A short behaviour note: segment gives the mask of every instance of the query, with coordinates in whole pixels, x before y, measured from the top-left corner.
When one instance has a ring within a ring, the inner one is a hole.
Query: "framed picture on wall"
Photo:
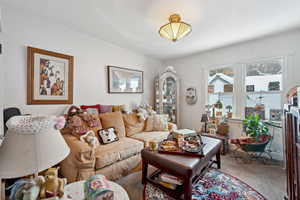
[[[270,115],[269,119],[272,121],[281,121],[282,113],[283,115],[283,110],[281,109],[270,109]]]
[[[63,54],[35,48],[31,47],[27,47],[27,66],[27,104],[73,104],[73,56]]]
[[[143,71],[136,70],[132,69],[117,67],[113,66],[109,66],[107,67],[108,77],[108,93],[143,93]]]

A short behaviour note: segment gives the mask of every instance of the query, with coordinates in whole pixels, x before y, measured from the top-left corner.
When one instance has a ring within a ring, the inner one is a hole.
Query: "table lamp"
[[[66,158],[70,151],[70,150],[64,139],[58,129],[56,129],[56,116],[42,116],[38,117],[28,116],[14,116],[6,124],[8,128],[8,131],[2,145],[0,147],[0,184],[2,179],[17,178],[34,174],[36,175],[40,172],[54,166]],[[5,192],[3,190],[1,196],[3,198]],[[5,188],[3,183],[1,189]]]
[[[205,128],[204,132],[207,133],[207,127],[208,117],[206,113],[204,114],[202,114],[201,121],[202,122],[206,123],[205,124]]]

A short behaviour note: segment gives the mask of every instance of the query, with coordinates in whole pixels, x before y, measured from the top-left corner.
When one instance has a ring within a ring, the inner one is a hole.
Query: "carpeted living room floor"
[[[254,161],[246,164],[240,161],[235,160],[230,154],[225,155],[227,156],[222,156],[222,166],[221,171],[225,172],[240,179],[252,187],[263,195],[269,200],[282,200],[284,196],[286,188],[286,176],[282,166],[278,163],[274,162],[268,162],[268,164],[264,164],[260,161]],[[123,186],[128,193],[131,200],[143,200],[143,186],[141,183],[141,171],[129,175],[124,177],[117,181],[119,184]]]

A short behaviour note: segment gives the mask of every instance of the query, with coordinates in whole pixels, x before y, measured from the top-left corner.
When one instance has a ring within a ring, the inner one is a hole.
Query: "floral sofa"
[[[140,153],[143,148],[148,145],[149,140],[161,141],[167,137],[171,129],[175,129],[177,125],[167,123],[167,126],[158,123],[158,127],[153,127],[149,120],[154,120],[150,117],[144,121],[140,121],[136,113],[127,114],[123,114],[120,112],[109,112],[93,116],[101,122],[97,127],[93,127],[94,133],[101,129],[114,127],[119,140],[108,144],[101,144],[95,148],[91,147],[89,144],[79,140],[77,136],[73,134],[70,128],[61,129],[62,134],[70,148],[71,151],[67,158],[60,163],[61,170],[61,174],[68,179],[68,182],[72,182],[87,179],[87,178],[96,174],[102,174],[111,180],[115,180],[130,173],[140,169],[141,158]]]

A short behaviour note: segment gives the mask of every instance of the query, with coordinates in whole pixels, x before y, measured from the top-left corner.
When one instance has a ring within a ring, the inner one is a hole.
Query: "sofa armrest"
[[[77,168],[94,168],[95,166],[95,152],[93,148],[86,143],[81,141],[77,138],[74,136],[70,134],[65,134],[63,136],[70,149],[70,153],[67,158],[71,164]]]
[[[176,124],[174,123],[168,122],[168,129],[170,132],[174,132],[173,131],[178,129]]]

